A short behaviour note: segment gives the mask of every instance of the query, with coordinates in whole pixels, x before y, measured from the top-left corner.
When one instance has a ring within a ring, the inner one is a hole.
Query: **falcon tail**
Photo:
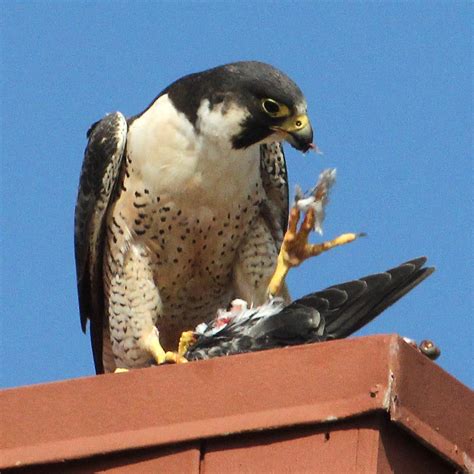
[[[186,356],[189,360],[210,358],[219,356],[329,340],[345,338],[367,324],[435,271],[433,267],[424,267],[427,258],[421,257],[402,264],[385,272],[371,275],[352,281],[336,285],[300,298],[282,309],[277,307],[275,313],[258,316],[258,310],[244,323],[230,325],[212,337],[201,337],[189,350]]]

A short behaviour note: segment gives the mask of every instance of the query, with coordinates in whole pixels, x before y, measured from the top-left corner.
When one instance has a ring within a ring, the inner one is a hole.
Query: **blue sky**
[[[142,110],[163,87],[182,75],[235,60],[256,59],[273,64],[288,73],[306,93],[317,142],[325,155],[302,155],[286,147],[290,182],[309,189],[323,168],[336,167],[339,173],[325,224],[326,239],[347,231],[366,231],[369,237],[314,259],[289,275],[290,288],[295,297],[356,277],[383,270],[419,255],[427,255],[438,272],[363,330],[359,334],[396,333],[418,339],[431,338],[442,347],[441,366],[466,384],[473,384],[472,347],[473,334],[472,141],[472,5],[468,2],[339,3],[331,2],[2,2],[1,49],[1,156],[0,247],[1,387],[16,386],[94,374],[88,338],[80,330],[73,255],[73,213],[87,127],[106,113],[117,109],[130,116]]]

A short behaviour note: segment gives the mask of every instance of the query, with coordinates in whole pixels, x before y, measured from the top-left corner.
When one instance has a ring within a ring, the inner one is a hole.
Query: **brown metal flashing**
[[[225,472],[248,473],[308,473],[312,472],[337,473],[380,473],[393,472],[421,474],[425,473],[447,474],[453,472],[453,467],[442,459],[433,455],[431,451],[417,442],[403,430],[399,429],[389,422],[387,414],[379,412],[338,422],[308,426],[300,426],[284,429],[252,433],[211,440],[207,442],[200,474],[219,474]]]
[[[415,435],[427,446],[440,453],[453,464],[463,466],[464,460],[473,457],[471,408],[474,402],[472,392],[395,336],[373,336],[263,352],[174,366],[163,366],[120,374],[114,374],[0,391],[0,410],[2,418],[2,429],[0,446],[0,468],[58,462],[145,448],[154,448],[248,432],[333,422],[389,409],[392,419]],[[456,411],[457,415],[451,418],[448,411]]]
[[[431,447],[448,459],[456,462],[459,466],[472,465],[474,425],[474,399],[472,391],[460,383],[449,374],[426,358],[416,356],[417,352],[414,348],[398,339],[392,349],[397,352],[393,357],[393,381],[391,385],[390,404],[390,416],[392,420],[412,433],[424,444]]]
[[[61,463],[30,466],[14,469],[19,474],[85,474],[101,472],[153,474],[160,472],[182,474],[263,473],[282,473],[323,472],[329,474],[352,473],[415,472],[419,474],[448,474],[453,472],[453,466],[437,456],[416,441],[412,437],[389,421],[388,414],[379,411],[367,415],[337,422],[247,433],[216,438],[190,444],[145,449],[88,458]]]
[[[423,444],[418,442],[403,429],[400,429],[395,423],[391,423],[388,417],[380,418],[379,419],[378,433],[377,468],[370,472],[385,473],[389,472],[402,473],[412,473],[421,474],[425,473],[434,474],[452,474],[457,470],[452,463],[437,455]],[[368,472],[363,470],[358,471],[359,472]]]
[[[93,474],[105,472],[119,474],[154,474],[158,473],[201,474],[199,470],[201,460],[199,442],[177,446],[168,446],[115,453],[103,456],[89,457],[77,460],[67,460],[61,463],[31,465],[13,469],[16,474]]]

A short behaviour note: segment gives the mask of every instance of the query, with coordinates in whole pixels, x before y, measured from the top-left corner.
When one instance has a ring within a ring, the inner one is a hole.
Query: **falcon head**
[[[212,137],[226,138],[233,149],[243,149],[255,144],[285,140],[298,150],[305,152],[312,148],[313,132],[307,113],[306,101],[299,87],[287,76],[276,68],[261,62],[250,61],[232,63],[183,77],[169,86],[162,94],[167,94],[176,108],[185,115],[199,133]]]

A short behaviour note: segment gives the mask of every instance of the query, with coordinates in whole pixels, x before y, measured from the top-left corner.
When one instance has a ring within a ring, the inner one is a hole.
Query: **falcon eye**
[[[261,104],[263,109],[269,116],[274,117],[285,117],[289,115],[289,108],[284,105],[279,103],[272,99],[267,98],[262,100]]]
[[[262,106],[265,111],[266,112],[270,115],[272,116],[276,116],[280,110],[280,107],[278,103],[270,99],[266,99],[262,101]]]

